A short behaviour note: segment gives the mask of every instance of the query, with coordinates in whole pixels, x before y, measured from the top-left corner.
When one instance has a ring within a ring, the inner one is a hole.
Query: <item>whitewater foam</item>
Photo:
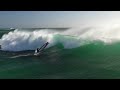
[[[105,43],[106,44],[111,44],[120,41],[120,25],[113,25],[113,28],[112,26],[108,27],[92,27],[76,28],[72,28],[61,32],[56,30],[49,29],[37,30],[30,31],[22,30],[17,29],[8,33],[9,34],[4,34],[0,40],[0,44],[2,45],[2,50],[15,51],[30,50],[34,50],[38,47],[41,47],[44,43],[48,42],[50,43],[47,48],[48,48],[57,44],[57,43],[61,43],[64,47],[65,48],[74,48],[78,47],[82,45],[88,44],[95,41],[100,41]]]

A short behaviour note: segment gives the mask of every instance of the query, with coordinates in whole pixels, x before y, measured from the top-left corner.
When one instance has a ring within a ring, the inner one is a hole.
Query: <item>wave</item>
[[[83,45],[90,44],[88,43],[93,43],[99,41],[104,43],[105,44],[110,44],[115,43],[120,41],[120,26],[118,25],[119,26],[101,27],[91,27],[77,28],[73,28],[66,30],[61,31],[59,30],[48,29],[32,30],[34,31],[23,30],[17,29],[13,31],[11,31],[7,34],[4,34],[0,40],[0,44],[2,45],[2,50],[11,51],[17,51],[30,50],[34,50],[38,47],[41,47],[44,43],[48,42],[50,43],[47,48],[51,47],[59,43],[60,43],[67,49],[79,47]]]

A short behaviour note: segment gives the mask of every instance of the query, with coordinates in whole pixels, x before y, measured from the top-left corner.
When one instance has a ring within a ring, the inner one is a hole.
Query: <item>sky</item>
[[[0,27],[6,27],[11,28],[9,27],[20,28],[32,28],[49,27],[78,27],[88,25],[88,26],[91,25],[95,26],[98,25],[116,24],[119,24],[120,22],[120,11],[0,11]]]

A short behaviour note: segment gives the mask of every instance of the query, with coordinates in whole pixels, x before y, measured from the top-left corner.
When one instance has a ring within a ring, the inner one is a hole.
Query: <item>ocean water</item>
[[[27,29],[18,29],[12,30],[4,29],[0,29],[0,44],[2,48],[0,52],[0,79],[119,79],[120,77],[120,27],[100,28],[102,27],[85,27],[83,28],[65,28],[67,29],[61,28],[49,28]],[[45,42],[49,42],[49,44],[44,51],[40,56],[34,56],[34,51],[37,47],[41,47]]]

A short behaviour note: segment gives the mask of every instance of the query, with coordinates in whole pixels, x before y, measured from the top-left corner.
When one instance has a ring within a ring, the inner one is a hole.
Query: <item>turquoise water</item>
[[[74,48],[64,48],[64,45],[59,42],[54,45],[47,48],[46,49],[40,56],[34,56],[34,50],[30,49],[30,50],[14,51],[10,51],[10,50],[15,49],[19,49],[21,50],[21,48],[17,48],[17,44],[16,44],[15,48],[5,48],[5,50],[0,51],[0,78],[3,79],[49,79],[115,79],[120,78],[120,42],[108,45],[105,44],[101,42],[94,41],[94,42],[87,44]],[[8,33],[12,31],[6,30],[8,31],[2,30],[0,30],[0,37],[2,38],[3,35]],[[56,39],[59,40],[63,37],[57,36],[57,37],[55,36]],[[69,40],[70,41],[71,40],[67,38],[67,40]],[[29,46],[30,48],[32,47],[30,46]],[[66,39],[65,37],[64,40]],[[23,43],[22,44],[24,47]]]

